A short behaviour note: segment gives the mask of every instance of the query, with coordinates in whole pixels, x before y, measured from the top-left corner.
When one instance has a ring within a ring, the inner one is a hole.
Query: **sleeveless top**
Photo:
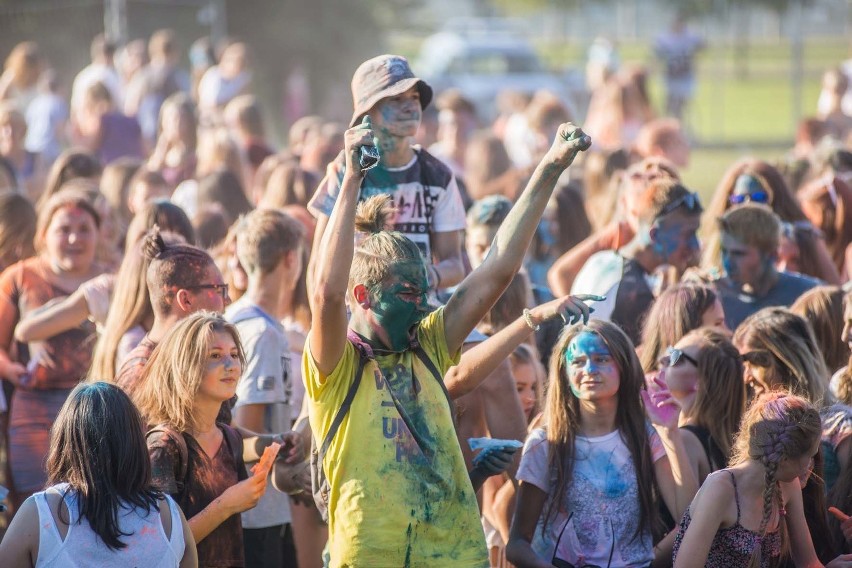
[[[729,568],[737,566],[747,566],[755,548],[760,546],[762,550],[760,568],[767,568],[777,565],[781,554],[781,537],[780,530],[776,530],[761,537],[757,532],[746,529],[740,523],[740,508],[739,497],[736,480],[733,472],[724,469],[731,477],[734,489],[737,509],[737,517],[736,522],[733,526],[725,528],[719,528],[712,542],[704,568]],[[676,558],[685,533],[691,521],[690,511],[687,509],[680,523],[673,548],[673,558]],[[782,517],[784,512],[782,508]]]
[[[700,442],[707,458],[710,471],[713,472],[724,468],[727,460],[707,429],[701,426],[695,425],[685,425],[680,428],[690,431]]]
[[[618,325],[628,336],[635,345],[641,344],[641,329],[646,314],[654,300],[654,295],[646,280],[646,272],[636,260],[625,258],[622,275],[616,294],[615,305],[609,320]]]
[[[95,566],[106,567],[145,566],[151,568],[173,568],[178,566],[184,554],[185,544],[179,509],[170,496],[164,495],[171,515],[171,536],[166,537],[158,509],[148,512],[135,508],[121,508],[119,512],[119,526],[121,531],[129,534],[119,538],[127,547],[119,550],[110,550],[91,528],[87,519],[79,516],[76,492],[70,489],[69,484],[63,483],[34,494],[39,518],[39,547],[36,568],[60,567],[67,568]],[[49,506],[46,495],[50,491],[63,496],[70,518],[67,534],[63,540]]]

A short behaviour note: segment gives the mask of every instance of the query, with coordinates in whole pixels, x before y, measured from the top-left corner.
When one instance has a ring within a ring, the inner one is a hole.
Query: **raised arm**
[[[370,127],[369,117],[365,117],[364,122],[345,132],[346,169],[341,186],[341,190],[324,231],[316,260],[313,290],[311,294],[312,326],[308,339],[312,355],[319,371],[326,375],[332,372],[342,356],[346,340],[347,319],[345,302],[350,270],[354,254],[354,219],[363,175],[358,165],[359,147],[373,144],[373,133]]]
[[[533,329],[522,316],[491,337],[467,351],[461,357],[459,364],[448,370],[444,380],[448,391],[453,399],[457,398],[470,392],[489,376],[518,346],[528,338]],[[587,323],[589,308],[581,301],[587,299],[598,299],[598,296],[565,296],[540,305],[529,310],[529,319],[534,327],[550,319],[562,315],[566,322],[583,320]]]
[[[493,305],[508,285],[520,267],[540,219],[560,175],[572,162],[578,152],[589,147],[592,140],[570,122],[560,126],[553,144],[535,170],[527,186],[498,230],[488,254],[483,263],[462,282],[450,299],[445,310],[445,331],[448,348],[451,354],[459,349],[467,335]]]

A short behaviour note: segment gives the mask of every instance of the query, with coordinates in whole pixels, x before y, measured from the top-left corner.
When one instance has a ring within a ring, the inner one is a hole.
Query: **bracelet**
[[[541,326],[540,324],[534,324],[531,317],[531,311],[526,308],[523,311],[523,318],[527,326],[533,331],[539,331]]]

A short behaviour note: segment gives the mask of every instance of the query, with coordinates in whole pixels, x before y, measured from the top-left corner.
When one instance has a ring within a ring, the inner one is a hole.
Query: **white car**
[[[550,90],[562,98],[574,116],[585,91],[582,73],[570,71],[561,76],[547,71],[530,43],[521,35],[502,26],[496,28],[492,21],[483,26],[480,20],[465,20],[454,23],[449,30],[432,35],[424,41],[414,68],[420,77],[427,81],[438,93],[449,88],[457,88],[476,105],[480,119],[491,120],[497,115],[496,97],[502,90],[511,90],[531,94],[540,89]]]

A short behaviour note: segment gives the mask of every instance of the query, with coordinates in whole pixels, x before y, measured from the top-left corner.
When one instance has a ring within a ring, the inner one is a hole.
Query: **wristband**
[[[534,324],[531,317],[531,311],[526,308],[523,311],[523,318],[527,326],[533,331],[539,331],[541,326],[540,324]]]

